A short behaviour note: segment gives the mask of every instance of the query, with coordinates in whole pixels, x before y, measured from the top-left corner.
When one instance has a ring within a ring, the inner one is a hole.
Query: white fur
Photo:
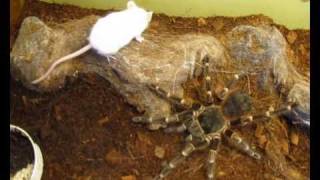
[[[122,48],[131,42],[131,40],[135,38],[137,41],[142,42],[143,38],[141,35],[148,25],[151,20],[153,12],[148,12],[143,9],[138,7],[133,1],[128,1],[127,5],[127,9],[117,12],[111,13],[104,17],[99,19],[93,27],[88,38],[89,42],[86,46],[55,61],[45,73],[40,77],[32,82],[33,84],[37,84],[49,76],[49,75],[57,66],[82,54],[86,52],[92,48],[96,50],[99,54],[106,56],[108,60]]]
[[[141,35],[148,25],[150,21],[152,16],[152,12],[148,12],[143,9],[136,6],[133,1],[129,1],[127,5],[127,9],[117,12],[112,13],[98,20],[92,29],[89,38],[89,42],[92,47],[100,54],[105,56],[109,56],[114,54],[118,52],[122,48],[131,42],[131,40],[135,38],[137,41],[141,42],[143,39]]]

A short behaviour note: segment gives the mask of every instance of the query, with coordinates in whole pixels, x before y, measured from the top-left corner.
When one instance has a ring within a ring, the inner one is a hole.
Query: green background
[[[136,3],[148,10],[151,10],[157,13],[162,13],[173,16],[194,17],[223,16],[243,16],[257,14],[263,14],[272,18],[277,23],[282,24],[291,29],[309,29],[310,23],[310,1],[296,0],[135,0]],[[87,8],[106,9],[122,9],[125,7],[127,0],[41,0],[52,3],[60,3],[71,4]]]

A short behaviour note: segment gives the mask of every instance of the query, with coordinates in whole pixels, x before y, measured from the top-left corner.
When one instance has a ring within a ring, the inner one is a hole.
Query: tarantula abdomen
[[[252,106],[252,102],[250,96],[246,93],[240,91],[231,92],[224,102],[222,106],[222,110],[224,115],[229,117],[233,117],[237,116],[238,117],[243,115],[251,110]]]

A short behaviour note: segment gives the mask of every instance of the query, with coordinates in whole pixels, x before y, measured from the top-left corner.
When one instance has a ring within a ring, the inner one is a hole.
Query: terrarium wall
[[[255,14],[263,14],[272,18],[277,23],[285,25],[288,29],[309,29],[310,23],[310,1],[306,0],[254,0],[226,0],[224,1],[218,0],[149,0],[134,0],[137,4],[149,10],[151,10],[157,13],[162,13],[173,16],[193,17],[224,16],[245,16]],[[55,3],[71,4],[86,8],[107,9],[121,9],[125,7],[127,0],[50,0],[41,0],[46,2]]]

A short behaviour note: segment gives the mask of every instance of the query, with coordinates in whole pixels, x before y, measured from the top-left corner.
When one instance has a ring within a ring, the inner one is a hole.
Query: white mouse
[[[139,43],[143,41],[142,33],[148,26],[151,20],[153,12],[149,12],[139,7],[132,1],[128,1],[127,5],[127,9],[117,12],[110,13],[106,16],[99,19],[92,28],[90,34],[88,38],[89,44],[80,49],[57,60],[52,64],[45,74],[40,77],[32,82],[32,84],[36,84],[47,78],[54,68],[60,64],[67,61],[72,59],[86,52],[92,48],[97,51],[101,55],[106,56],[108,60],[122,48],[128,44],[135,38]]]

